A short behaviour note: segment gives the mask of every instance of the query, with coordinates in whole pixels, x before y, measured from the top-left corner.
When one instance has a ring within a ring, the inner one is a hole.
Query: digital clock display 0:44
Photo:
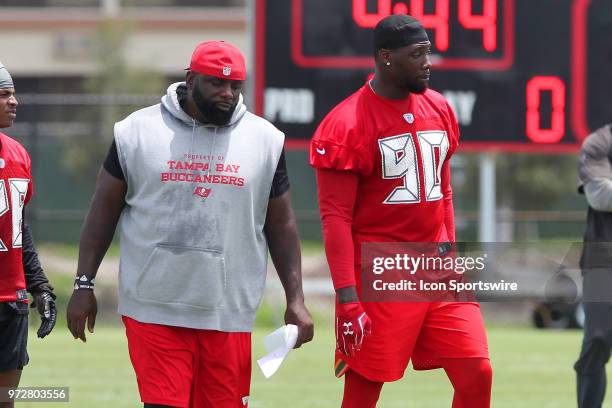
[[[348,0],[331,2],[327,0],[257,0],[255,32],[255,110],[276,124],[287,136],[289,146],[305,146],[318,124],[331,108],[362,85],[373,70],[372,29],[378,20],[392,13],[408,13],[420,19],[428,31],[432,44],[432,70],[431,87],[445,95],[455,110],[461,126],[463,150],[479,150],[494,147],[518,150],[567,151],[576,149],[582,139],[596,128],[612,121],[612,93],[608,91],[612,78],[612,50],[608,43],[612,35],[612,8],[607,0]]]

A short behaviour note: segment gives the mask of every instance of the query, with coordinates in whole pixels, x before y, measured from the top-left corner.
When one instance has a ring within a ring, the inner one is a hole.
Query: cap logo
[[[223,75],[225,76],[229,76],[231,73],[231,68],[230,66],[227,66],[223,67]]]

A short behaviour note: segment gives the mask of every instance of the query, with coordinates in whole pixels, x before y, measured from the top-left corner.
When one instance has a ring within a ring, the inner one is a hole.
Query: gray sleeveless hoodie
[[[267,263],[267,246],[263,231],[272,180],[282,151],[285,136],[269,122],[248,112],[242,102],[242,97],[229,124],[221,127],[199,123],[184,112],[178,102],[177,89],[185,83],[177,83],[170,86],[161,103],[135,112],[115,125],[115,138],[119,159],[127,184],[126,204],[120,220],[121,227],[119,289],[119,313],[143,322],[193,328],[226,331],[251,331],[256,311],[263,294]]]

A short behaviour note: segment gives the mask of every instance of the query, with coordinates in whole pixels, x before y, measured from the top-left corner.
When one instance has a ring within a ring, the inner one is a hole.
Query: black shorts
[[[0,302],[0,372],[21,369],[28,363],[29,359],[27,352],[28,320],[28,304],[21,302]]]

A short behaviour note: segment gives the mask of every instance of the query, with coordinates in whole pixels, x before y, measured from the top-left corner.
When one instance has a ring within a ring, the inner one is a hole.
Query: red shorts
[[[342,368],[341,360],[358,373],[372,381],[390,382],[401,379],[411,358],[414,369],[423,370],[441,368],[440,359],[451,358],[489,358],[487,338],[482,317],[478,303],[466,302],[425,303],[411,302],[400,303],[364,302],[363,307],[372,321],[372,334],[365,337],[361,349],[351,358],[336,352],[336,373]]]
[[[145,323],[124,316],[123,321],[126,328],[130,358],[136,374],[139,391],[143,403],[167,405],[183,408],[240,408],[247,407],[250,387],[251,367],[251,333],[233,333],[177,327]]]

